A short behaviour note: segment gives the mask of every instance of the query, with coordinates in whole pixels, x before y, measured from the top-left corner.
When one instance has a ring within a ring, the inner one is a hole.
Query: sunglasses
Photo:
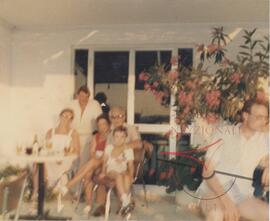
[[[61,115],[63,118],[72,119],[73,117],[73,116],[68,114],[63,114]]]
[[[113,119],[122,119],[126,116],[124,115],[120,114],[118,115],[111,115],[110,118]]]

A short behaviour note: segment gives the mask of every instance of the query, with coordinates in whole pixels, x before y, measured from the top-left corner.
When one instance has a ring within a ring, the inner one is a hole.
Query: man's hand
[[[263,157],[260,161],[259,165],[264,168],[264,169],[261,181],[263,186],[266,187],[270,186],[269,185],[269,154],[267,154],[267,155]]]
[[[268,187],[269,185],[269,167],[268,167],[264,168],[264,169],[261,182],[262,182],[262,184],[264,187]]]
[[[240,213],[239,213],[238,209],[234,203],[229,197],[225,196],[221,198],[223,200],[221,200],[223,205],[224,219],[224,221],[239,221],[240,217]]]

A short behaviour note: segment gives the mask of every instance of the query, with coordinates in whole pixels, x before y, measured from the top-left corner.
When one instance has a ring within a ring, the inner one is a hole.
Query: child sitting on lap
[[[127,131],[125,127],[119,126],[114,129],[113,134],[113,144],[108,144],[105,149],[103,160],[102,172],[99,177],[99,179],[109,178],[111,180],[115,182],[116,188],[121,200],[122,205],[121,209],[126,208],[130,203],[130,188],[133,181],[134,167],[133,163],[134,159],[134,154],[132,149],[126,147],[125,145],[127,136]]]

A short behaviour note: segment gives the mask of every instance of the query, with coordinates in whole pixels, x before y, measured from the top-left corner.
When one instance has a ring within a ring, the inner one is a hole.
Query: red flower
[[[169,78],[173,80],[177,79],[178,75],[178,72],[176,71],[171,71],[170,73],[169,71],[168,78]]]
[[[164,136],[167,138],[169,138],[172,133],[171,129],[170,131],[166,132]]]
[[[156,88],[157,88],[159,84],[156,80],[153,84],[153,87]]]
[[[184,109],[183,114],[188,114],[190,110],[190,107],[188,106],[187,105]]]
[[[149,78],[148,74],[145,72],[141,72],[139,75],[139,80],[143,81],[147,81]]]
[[[196,170],[196,168],[195,167],[191,167],[191,173],[193,174]]]
[[[183,91],[180,91],[178,97],[179,102],[183,105],[191,105],[193,101],[193,94],[195,93],[191,92],[187,94]]]
[[[174,173],[174,168],[172,167],[170,167],[167,173],[167,179],[169,179]]]
[[[166,178],[167,176],[166,172],[161,172],[159,176],[160,180],[162,180]]]
[[[191,92],[188,94],[187,95],[186,100],[186,104],[189,105],[191,105],[193,101],[193,94],[195,93]]]
[[[186,93],[184,91],[180,91],[178,97],[179,102],[182,104],[184,104],[186,100]]]
[[[146,90],[148,90],[152,87],[150,85],[146,83],[144,86],[145,91]]]
[[[194,82],[190,80],[188,80],[185,85],[187,88],[191,89],[195,89],[196,86]]]
[[[230,76],[230,80],[234,83],[239,84],[240,83],[241,75],[239,73],[235,72]]]
[[[207,51],[211,54],[213,54],[218,48],[218,46],[214,44],[211,44],[207,46]]]

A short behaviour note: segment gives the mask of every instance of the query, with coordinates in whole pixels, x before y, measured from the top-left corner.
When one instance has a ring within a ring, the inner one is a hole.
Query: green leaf
[[[247,56],[250,56],[250,54],[246,52],[239,52],[239,54]]]
[[[253,31],[250,32],[250,36],[251,36],[256,32],[257,28],[254,28]]]
[[[262,44],[260,44],[261,48],[265,51],[266,51],[266,47]]]
[[[245,44],[247,44],[252,41],[249,39],[248,38],[245,42]]]
[[[254,42],[251,47],[251,49],[255,49],[254,48],[258,42],[259,41],[254,41]]]
[[[249,47],[245,45],[240,45],[240,47],[245,49],[249,49]]]
[[[245,34],[249,36],[249,32],[246,30],[244,30]]]

